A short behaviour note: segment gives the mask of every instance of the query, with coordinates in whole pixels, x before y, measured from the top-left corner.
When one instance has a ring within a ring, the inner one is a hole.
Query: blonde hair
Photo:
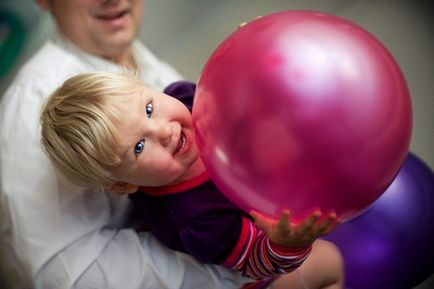
[[[109,171],[121,161],[115,149],[118,142],[118,135],[114,124],[121,119],[122,115],[116,104],[122,102],[125,95],[142,91],[144,84],[138,78],[114,73],[88,73],[75,76],[67,80],[49,96],[43,108],[41,115],[42,137],[41,142],[45,152],[59,171],[68,178],[79,184],[99,190],[103,190],[116,183]]]

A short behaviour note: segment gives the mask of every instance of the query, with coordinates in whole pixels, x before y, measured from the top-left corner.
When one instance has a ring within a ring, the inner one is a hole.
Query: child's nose
[[[156,136],[163,146],[165,146],[169,145],[173,134],[173,127],[170,122],[158,122],[156,126],[156,130],[155,132]]]

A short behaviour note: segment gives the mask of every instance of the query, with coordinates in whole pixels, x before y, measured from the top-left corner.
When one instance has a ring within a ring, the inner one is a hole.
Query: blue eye
[[[134,149],[134,153],[137,154],[141,153],[143,151],[144,147],[144,140],[139,141],[135,146]]]
[[[151,102],[147,104],[145,110],[148,117],[149,118],[151,118],[153,111],[153,106],[152,102]]]

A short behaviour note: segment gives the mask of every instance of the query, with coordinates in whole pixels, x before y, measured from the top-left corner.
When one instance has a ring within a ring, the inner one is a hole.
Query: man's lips
[[[97,13],[95,16],[99,19],[102,20],[115,20],[121,18],[128,13],[129,13],[129,10],[127,9],[124,9],[120,10],[110,11]]]
[[[128,24],[129,16],[131,12],[129,9],[125,9],[121,10],[117,9],[119,10],[107,11],[96,14],[96,20],[97,20],[109,29],[116,30],[124,28]]]

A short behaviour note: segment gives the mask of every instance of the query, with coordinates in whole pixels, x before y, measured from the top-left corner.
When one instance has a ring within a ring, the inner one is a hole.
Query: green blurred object
[[[24,45],[25,40],[26,36],[26,31],[23,23],[18,16],[11,11],[8,11],[0,8],[0,79],[6,76],[9,71],[12,67],[19,55]]]

